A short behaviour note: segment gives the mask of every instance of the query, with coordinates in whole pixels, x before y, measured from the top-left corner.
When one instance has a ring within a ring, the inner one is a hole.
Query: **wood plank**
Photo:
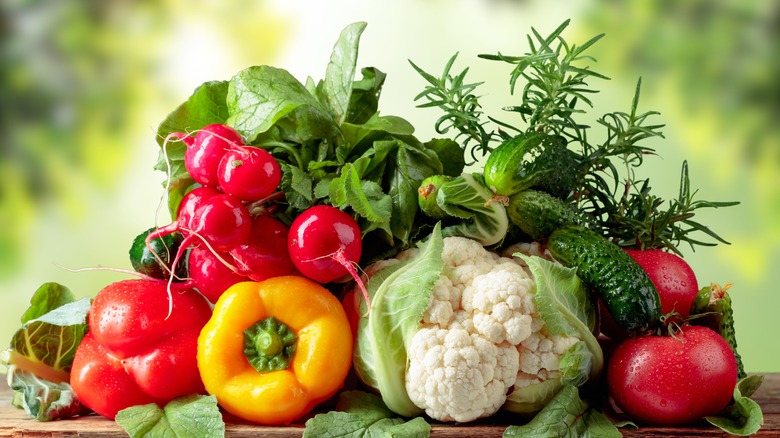
[[[50,438],[73,437],[126,437],[127,435],[115,422],[96,415],[51,422],[38,422],[28,417],[24,411],[11,407],[12,391],[4,383],[0,387],[0,437],[23,437]],[[773,437],[780,437],[780,373],[766,374],[765,382],[752,398],[762,406],[766,423],[756,436]],[[273,438],[301,437],[304,429],[302,421],[286,427],[264,427],[241,421],[225,413],[227,436],[233,438],[245,438],[261,436]],[[431,438],[453,438],[500,437],[507,424],[494,424],[487,420],[474,424],[433,424]],[[674,428],[666,427],[643,427],[639,429],[621,429],[625,437],[723,437],[730,436],[716,428],[708,426],[696,427]]]

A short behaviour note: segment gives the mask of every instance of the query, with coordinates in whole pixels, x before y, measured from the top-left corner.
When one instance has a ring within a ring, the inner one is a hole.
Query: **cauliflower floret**
[[[507,390],[515,383],[519,363],[515,347],[508,343],[496,344],[478,335],[459,327],[444,329],[434,325],[422,327],[413,337],[409,350],[410,367],[406,377],[407,391],[412,401],[431,417],[443,421],[467,422],[495,413],[505,402]]]
[[[500,256],[487,250],[474,240],[460,237],[446,237],[443,242],[444,271],[434,286],[431,301],[423,316],[421,329],[414,335],[408,352],[409,366],[406,375],[406,390],[413,403],[424,410],[432,418],[442,421],[466,422],[494,414],[506,401],[508,390],[559,375],[559,361],[564,352],[576,342],[578,338],[549,335],[535,305],[535,281],[520,259]],[[408,257],[402,252],[398,258]]]

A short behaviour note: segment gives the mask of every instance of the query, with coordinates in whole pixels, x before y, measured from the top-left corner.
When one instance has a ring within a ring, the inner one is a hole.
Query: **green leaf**
[[[224,123],[228,116],[228,110],[226,102],[226,98],[228,91],[228,81],[209,81],[196,88],[191,96],[164,119],[159,126],[157,132],[157,140],[161,147],[167,136],[173,132],[187,133],[197,130],[209,124]]]
[[[345,193],[346,201],[358,214],[372,222],[378,224],[387,224],[388,229],[390,219],[392,212],[392,200],[389,195],[384,193],[381,186],[371,181],[362,180],[352,164],[346,164],[343,169],[341,177],[344,181]]]
[[[388,193],[392,199],[392,213],[390,225],[393,235],[404,244],[408,242],[419,206],[418,201],[418,190],[423,180],[428,177],[442,172],[442,165],[434,151],[401,140],[395,140],[398,146],[394,157],[388,164],[388,168],[389,186]]]
[[[456,142],[450,139],[433,139],[425,143],[426,148],[433,150],[437,155],[442,165],[443,170],[442,174],[455,177],[460,175],[463,171],[465,166],[465,159],[463,151],[460,145]]]
[[[570,385],[564,385],[551,401],[527,424],[520,426],[510,426],[503,432],[503,437],[524,437],[577,438],[586,436],[607,438],[614,437],[618,438],[622,436],[619,430],[602,414],[588,409],[588,404],[579,397],[578,388]]]
[[[304,172],[295,166],[280,163],[280,167],[282,171],[282,176],[280,184],[280,190],[284,191],[288,203],[296,209],[303,210],[311,206],[313,199],[313,182],[312,178],[308,173]]]
[[[461,236],[477,240],[484,246],[490,246],[502,242],[509,228],[509,221],[505,207],[501,202],[493,200],[492,193],[485,184],[483,175],[476,173],[471,174],[465,173],[460,176],[441,185],[438,190],[436,202],[443,211],[450,216],[462,219],[458,224],[447,227],[441,231],[445,237],[453,235]]]
[[[321,100],[332,112],[336,121],[339,125],[346,120],[352,93],[357,61],[360,36],[366,27],[366,22],[358,22],[349,25],[342,31],[338,40],[333,49],[326,71],[324,82],[319,87]]]
[[[429,436],[431,427],[422,417],[417,417],[408,421],[395,417],[378,396],[361,391],[346,391],[341,394],[335,411],[317,415],[306,422],[306,428],[303,437],[333,438],[340,437],[396,437],[423,438]]]
[[[31,416],[41,421],[65,418],[89,411],[76,400],[69,385],[70,371],[75,353],[87,330],[87,316],[91,301],[88,297],[74,302],[74,295],[65,287],[54,283],[45,283],[35,293],[31,301],[31,305],[24,315],[25,324],[11,338],[10,348],[0,353],[0,360],[8,369],[8,381],[15,393],[15,406],[23,408]]]
[[[53,310],[61,306],[69,303],[75,301],[75,295],[66,287],[60,284],[52,282],[48,282],[41,285],[32,296],[30,306],[23,315],[21,321],[24,324],[31,320],[36,319]]]
[[[11,346],[15,356],[23,356],[31,366],[43,368],[47,367],[59,375],[69,372],[76,349],[82,340],[87,329],[87,315],[90,305],[90,298],[84,298],[80,300],[62,305],[43,315],[24,324],[12,337]],[[47,377],[37,373],[40,377]]]
[[[384,73],[373,67],[361,69],[362,79],[353,83],[353,88],[347,115],[346,122],[360,124],[365,122],[377,112],[380,93],[386,77]]]
[[[221,437],[225,435],[225,425],[215,396],[191,395],[178,398],[170,402],[162,409],[155,404],[133,406],[122,410],[117,414],[115,420],[132,438],[153,437],[174,437],[178,438]]]
[[[763,376],[757,375],[751,375],[739,381],[735,387],[733,398],[733,402],[721,416],[715,416],[705,417],[706,420],[713,425],[732,435],[747,436],[754,434],[760,429],[764,422],[763,414],[760,405],[748,397],[753,394],[763,381]]]
[[[227,97],[227,103],[230,116],[226,122],[243,135],[247,142],[253,142],[259,134],[264,133],[284,118],[288,118],[287,122],[295,127],[290,130],[301,136],[300,140],[308,140],[316,137],[327,138],[336,130],[337,124],[329,113],[306,88],[286,70],[268,66],[253,66],[240,72],[231,79]]]
[[[55,383],[41,378],[31,373],[12,366],[9,368],[8,379],[11,389],[15,391],[17,402],[16,406],[24,409],[29,416],[39,421],[49,421],[68,418],[89,413],[91,410],[80,402],[75,395],[69,383],[65,382]]]
[[[356,371],[364,382],[375,387],[390,410],[405,417],[415,417],[423,411],[409,399],[405,384],[405,376],[408,363],[407,350],[413,336],[419,329],[419,323],[430,300],[434,284],[439,278],[444,267],[442,256],[443,240],[438,223],[427,240],[419,244],[420,250],[413,258],[378,271],[369,281],[367,287],[371,300],[371,307],[367,317],[360,318],[354,360]],[[365,303],[361,303],[361,316],[366,314]]]

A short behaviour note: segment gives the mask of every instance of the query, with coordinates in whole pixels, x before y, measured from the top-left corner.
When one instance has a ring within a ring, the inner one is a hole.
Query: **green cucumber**
[[[158,229],[153,227],[138,235],[134,240],[129,251],[129,256],[131,265],[136,272],[155,278],[168,280],[170,277],[170,272],[172,268],[172,263],[183,239],[183,235],[177,232],[157,238],[151,240],[148,247],[145,240],[149,233]],[[176,269],[176,277],[181,278],[187,277],[186,263],[179,263]]]
[[[691,309],[691,316],[701,315],[700,317],[692,319],[693,324],[706,326],[719,333],[728,343],[732,350],[735,357],[738,369],[738,380],[747,376],[744,367],[741,356],[737,350],[737,345],[733,315],[732,302],[727,290],[731,284],[721,287],[715,283],[712,286],[705,287],[700,290],[695,299]]]
[[[507,214],[511,222],[527,235],[538,242],[545,239],[555,230],[567,225],[582,225],[587,227],[592,221],[587,215],[573,208],[562,200],[544,192],[533,190],[524,190],[508,198]]]
[[[418,190],[418,203],[420,210],[428,216],[435,219],[442,219],[450,216],[437,204],[437,197],[440,186],[454,179],[454,177],[443,175],[433,175],[426,178],[422,181]]]
[[[628,332],[637,334],[650,332],[658,326],[662,314],[659,294],[645,271],[621,248],[595,232],[579,226],[565,226],[552,232],[548,241],[548,248],[555,259],[567,267],[575,267],[581,280],[590,287],[599,295],[617,324]]]
[[[496,195],[511,196],[524,190],[531,188],[546,192],[556,197],[565,198],[575,186],[578,162],[575,155],[569,150],[564,137],[538,132],[530,132],[508,139],[491,152],[486,161],[483,171],[487,185]]]

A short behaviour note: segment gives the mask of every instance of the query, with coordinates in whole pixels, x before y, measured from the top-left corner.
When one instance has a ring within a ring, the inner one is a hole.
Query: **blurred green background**
[[[731,282],[739,345],[749,372],[780,372],[779,318],[773,316],[780,303],[771,274],[780,263],[780,89],[779,25],[780,3],[758,0],[625,2],[588,0],[583,2],[486,0],[306,1],[127,0],[66,2],[51,0],[5,0],[0,7],[0,301],[0,341],[10,338],[34,290],[46,280],[62,283],[81,296],[93,296],[102,286],[128,276],[105,270],[73,271],[98,267],[130,269],[127,251],[137,233],[169,220],[160,204],[164,174],[151,170],[158,156],[154,133],[159,122],[205,80],[227,79],[240,70],[255,64],[270,64],[288,69],[301,80],[322,78],[333,43],[344,26],[355,21],[369,22],[361,44],[359,66],[374,66],[389,74],[379,109],[414,122],[421,140],[432,137],[436,111],[415,108],[414,97],[425,85],[409,65],[409,59],[428,71],[438,72],[454,52],[459,51],[457,70],[470,66],[470,79],[487,82],[481,89],[486,114],[500,114],[502,107],[516,103],[509,93],[507,65],[476,59],[479,53],[521,54],[527,50],[526,36],[532,25],[545,35],[569,17],[573,22],[564,34],[569,42],[583,43],[599,32],[607,35],[589,52],[599,60],[593,67],[613,80],[590,83],[603,91],[594,98],[594,114],[628,110],[637,78],[643,77],[642,111],[658,109],[666,138],[649,143],[662,157],[648,159],[639,176],[651,176],[658,194],[675,197],[682,160],[688,159],[692,184],[703,200],[742,201],[739,206],[702,213],[701,220],[732,243],[711,248],[682,249],[702,284]]]

